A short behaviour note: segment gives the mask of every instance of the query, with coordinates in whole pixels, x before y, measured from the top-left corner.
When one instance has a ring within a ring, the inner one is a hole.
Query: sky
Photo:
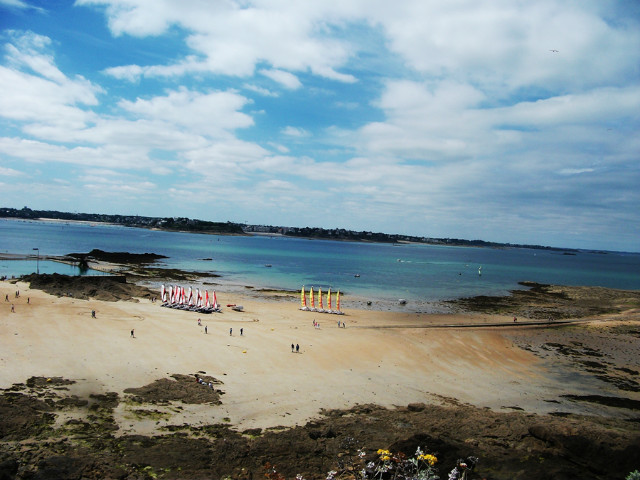
[[[434,237],[640,252],[640,2],[633,0],[448,0],[74,0],[0,0],[0,206],[77,212],[174,217],[283,226],[335,228]]]

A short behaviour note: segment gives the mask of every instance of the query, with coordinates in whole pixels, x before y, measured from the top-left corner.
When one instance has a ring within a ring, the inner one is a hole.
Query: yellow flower
[[[433,455],[429,454],[423,454],[418,456],[418,459],[421,460],[425,461],[427,463],[431,466],[432,466],[437,462],[437,458]]]
[[[391,457],[387,455],[383,455],[385,456],[381,456],[381,460],[386,461],[390,460]]]

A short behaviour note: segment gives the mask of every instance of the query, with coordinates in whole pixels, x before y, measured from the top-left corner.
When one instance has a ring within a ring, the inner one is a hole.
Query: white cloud
[[[302,6],[287,2],[234,4],[221,1],[213,3],[194,0],[185,5],[166,0],[131,0],[124,2],[109,0],[76,0],[76,6],[105,6],[110,30],[117,36],[125,34],[141,37],[162,34],[172,25],[181,26],[187,33],[186,43],[197,55],[198,61],[194,57],[166,66],[128,66],[111,68],[106,72],[119,78],[133,79],[141,75],[168,76],[204,71],[235,76],[252,76],[256,65],[263,62],[272,66],[274,70],[288,73],[310,71],[319,76],[342,82],[354,82],[355,78],[349,74],[340,73],[337,69],[344,65],[353,53],[347,43],[330,37],[323,30],[325,20],[345,8],[336,8],[340,3],[319,7],[311,5]],[[293,80],[280,75],[278,81],[291,88]]]
[[[273,92],[265,88],[253,84],[245,83],[242,87],[248,90],[259,94],[266,97],[278,97],[279,93]]]
[[[84,110],[81,106],[92,106],[98,103],[97,95],[103,92],[101,88],[80,76],[71,79],[66,76],[55,66],[52,55],[45,51],[50,43],[50,39],[30,32],[12,32],[12,42],[5,45],[5,59],[10,67],[0,66],[0,90],[4,93],[0,97],[0,116],[14,120],[35,122],[40,124],[55,125],[61,128],[82,128],[95,117],[90,111]],[[29,69],[31,73],[22,71],[21,68]]]
[[[595,171],[595,169],[591,168],[579,168],[581,169],[576,168],[572,169],[570,168],[560,169],[559,174],[564,175],[577,175],[585,173],[591,173]]]
[[[269,70],[260,70],[260,73],[285,87],[285,88],[294,90],[299,88],[303,85],[298,78],[294,75],[288,72],[282,70],[273,69]]]
[[[0,165],[0,176],[7,177],[12,177],[21,176],[25,175],[25,173],[14,169],[2,167]]]
[[[44,12],[45,10],[41,8],[30,5],[23,0],[0,0],[0,5],[4,5],[11,8],[20,9],[30,9],[35,10],[39,12]]]
[[[138,98],[135,102],[120,100],[119,105],[122,109],[145,118],[168,122],[185,128],[189,131],[216,137],[224,136],[226,131],[253,126],[253,119],[240,111],[250,100],[232,91],[222,92],[201,93],[181,88],[176,91],[171,91],[165,96],[152,98],[148,100]]]
[[[310,136],[310,133],[306,130],[302,128],[290,126],[287,126],[281,130],[281,133],[288,136],[293,137],[301,138]]]

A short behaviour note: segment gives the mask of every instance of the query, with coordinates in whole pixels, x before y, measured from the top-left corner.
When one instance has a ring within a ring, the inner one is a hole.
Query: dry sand
[[[554,412],[602,413],[603,407],[560,400],[560,394],[607,393],[607,385],[591,384],[557,369],[556,365],[517,345],[519,336],[530,335],[533,327],[514,326],[511,317],[488,315],[432,315],[350,310],[343,317],[300,311],[296,301],[277,301],[217,293],[219,302],[243,304],[243,313],[224,308],[223,313],[207,315],[164,308],[145,299],[138,302],[108,302],[55,297],[21,283],[0,282],[0,337],[3,341],[0,356],[0,387],[7,388],[32,376],[61,377],[76,380],[70,392],[77,394],[116,392],[121,395],[126,388],[142,386],[175,373],[188,374],[203,372],[222,381],[222,405],[188,405],[181,409],[163,407],[172,415],[148,422],[128,415],[126,401],[118,407],[120,433],[149,433],[160,425],[187,422],[192,425],[228,422],[240,429],[299,425],[318,415],[322,409],[346,408],[359,404],[373,403],[384,406],[405,405],[415,402],[440,403],[450,398],[477,406],[499,409],[519,408],[537,413]],[[425,326],[475,323],[481,325],[495,322],[507,324],[503,327],[461,328],[413,328]],[[639,321],[637,313],[624,317],[625,321]],[[298,354],[291,352],[291,343],[301,346]],[[637,360],[630,359],[628,367],[638,369]],[[346,322],[346,328],[337,328],[338,320]],[[313,320],[320,322],[320,328],[314,328]],[[96,310],[97,318],[91,318],[91,310]]]

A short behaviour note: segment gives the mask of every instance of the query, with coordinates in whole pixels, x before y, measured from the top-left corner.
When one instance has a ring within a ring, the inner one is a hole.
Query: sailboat
[[[310,289],[310,300],[311,306],[310,311],[315,312],[317,312],[318,311],[315,306],[314,294],[314,290],[312,286]]]
[[[333,313],[332,309],[331,300],[331,290],[329,287],[327,295],[327,308],[326,313]]]
[[[478,275],[481,276],[482,274],[482,266],[480,266],[478,270]]]
[[[336,297],[336,308],[337,310],[333,313],[340,315],[344,315],[344,314],[340,309],[340,292],[338,289]]]
[[[300,310],[307,311],[309,310],[307,306],[306,301],[305,288],[303,284],[301,291],[301,306]]]
[[[316,310],[320,313],[325,313],[322,300],[322,292],[320,287],[319,286],[318,293],[318,299],[319,303],[318,310]]]

